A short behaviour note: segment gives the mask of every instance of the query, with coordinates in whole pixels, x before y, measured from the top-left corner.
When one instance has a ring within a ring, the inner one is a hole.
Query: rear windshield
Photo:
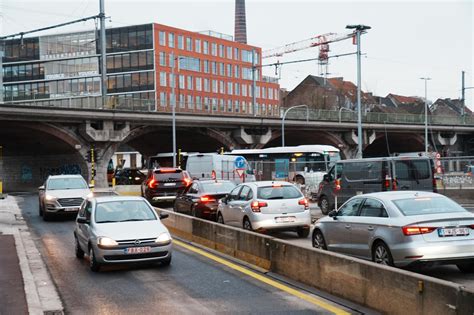
[[[431,169],[428,160],[401,160],[395,162],[395,166],[396,178],[400,180],[414,180],[429,179],[431,176]]]
[[[171,172],[159,173],[155,173],[154,176],[157,181],[163,181],[178,180],[182,180],[183,178],[183,174],[180,170],[179,172]]]
[[[263,187],[259,187],[257,191],[257,199],[264,199],[268,200],[275,199],[290,199],[303,197],[301,193],[298,189],[293,186],[286,185],[284,186],[276,186],[278,187],[271,186]]]
[[[205,193],[213,193],[226,192],[230,192],[235,186],[236,185],[230,182],[220,182],[214,183],[216,182],[212,183],[202,183],[203,189]]]
[[[445,213],[464,212],[468,212],[468,211],[453,201],[447,198],[443,197],[423,197],[421,198],[414,198],[394,200],[393,202],[402,213],[406,216],[420,215],[433,214]]]
[[[87,189],[88,187],[86,182],[81,178],[54,178],[56,179],[51,179],[48,181],[47,188],[49,190],[55,190],[74,189]]]

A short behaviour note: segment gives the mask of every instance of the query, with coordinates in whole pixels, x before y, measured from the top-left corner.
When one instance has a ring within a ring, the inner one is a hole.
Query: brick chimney
[[[246,23],[245,4],[245,0],[235,0],[235,20],[234,41],[246,44],[247,43],[246,28]]]

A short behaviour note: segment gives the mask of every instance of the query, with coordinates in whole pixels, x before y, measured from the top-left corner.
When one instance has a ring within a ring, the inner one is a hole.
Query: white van
[[[251,181],[255,181],[255,177],[250,169],[247,160],[241,156],[236,156],[222,155],[215,153],[198,153],[189,155],[186,164],[186,170],[188,171],[192,178],[203,179],[210,179],[229,180],[238,183]]]

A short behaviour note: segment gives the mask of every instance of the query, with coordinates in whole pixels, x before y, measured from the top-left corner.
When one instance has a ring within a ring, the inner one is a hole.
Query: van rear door
[[[394,177],[397,183],[397,190],[410,190],[429,191],[433,191],[433,177],[432,170],[429,159],[399,159],[393,160],[394,168],[393,166],[394,173]]]

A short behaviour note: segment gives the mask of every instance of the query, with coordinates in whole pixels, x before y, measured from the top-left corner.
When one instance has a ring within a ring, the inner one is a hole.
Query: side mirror
[[[329,212],[328,215],[328,216],[333,218],[335,221],[337,218],[337,211],[335,210],[333,210]]]
[[[228,196],[226,195],[225,197],[221,198],[221,202],[225,204],[227,204],[228,200]]]
[[[82,224],[86,224],[90,223],[90,221],[84,217],[78,217],[76,221],[78,223]]]
[[[38,190],[45,190],[45,186],[43,185],[39,187],[38,186]]]
[[[165,213],[160,213],[159,216],[160,220],[161,220],[165,219],[169,217],[169,214]]]

